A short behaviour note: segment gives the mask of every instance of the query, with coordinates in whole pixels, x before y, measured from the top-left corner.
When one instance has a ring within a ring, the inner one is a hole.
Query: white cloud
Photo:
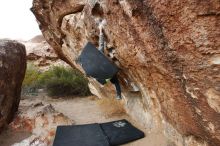
[[[36,35],[41,34],[34,16],[30,10],[30,9],[32,5],[32,0],[1,0],[0,3],[0,38],[20,39],[22,39],[26,40],[30,39]]]

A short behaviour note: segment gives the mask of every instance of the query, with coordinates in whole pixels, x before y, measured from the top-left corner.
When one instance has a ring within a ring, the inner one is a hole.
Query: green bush
[[[40,78],[40,84],[46,85],[45,86],[49,95],[52,96],[70,96],[72,95],[85,96],[90,94],[90,91],[88,87],[88,80],[78,71],[71,68],[58,67],[54,67],[44,73]]]
[[[27,67],[24,80],[22,86],[22,94],[33,94],[37,92],[37,89],[41,88],[42,85],[39,84],[39,79],[42,73],[32,64],[27,64]]]
[[[46,89],[48,95],[53,96],[70,96],[74,95],[81,96],[85,96],[90,94],[90,91],[88,85],[88,81],[80,72],[75,69],[63,67],[53,67],[49,69],[50,70],[44,72],[40,72],[32,65],[28,65],[25,77],[23,84],[23,90],[28,93],[32,92],[36,92],[37,89],[42,88]]]

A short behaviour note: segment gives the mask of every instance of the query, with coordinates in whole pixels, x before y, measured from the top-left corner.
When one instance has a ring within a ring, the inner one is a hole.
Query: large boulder
[[[214,0],[207,1],[203,0],[178,0],[174,1],[168,0],[101,0],[34,0],[32,9],[38,21],[41,31],[48,42],[54,49],[59,57],[71,65],[81,70],[83,69],[74,62],[88,40],[97,45],[99,32],[97,25],[101,19],[105,19],[107,23],[105,27],[105,33],[107,40],[107,48],[112,51],[105,53],[110,56],[114,55],[113,60],[118,64],[121,69],[119,76],[121,84],[123,85],[123,95],[126,100],[126,105],[128,113],[141,123],[151,132],[159,127],[165,134],[170,139],[180,146],[211,145],[215,146],[220,145],[220,57],[220,0]],[[99,84],[94,80],[90,80],[90,85],[95,93],[101,97],[106,96],[111,96],[111,86],[100,88]],[[132,86],[135,90],[139,89],[141,93],[136,93],[130,92]]]
[[[7,40],[0,40],[0,129],[7,124],[13,119],[15,113],[18,109],[20,98],[22,82],[23,81],[26,69],[26,53],[25,46],[15,41]]]

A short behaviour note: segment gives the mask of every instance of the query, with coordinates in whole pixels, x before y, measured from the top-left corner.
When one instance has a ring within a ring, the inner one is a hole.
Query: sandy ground
[[[150,134],[134,120],[129,117],[128,115],[124,115],[119,117],[106,117],[105,115],[97,104],[97,102],[88,98],[75,98],[73,99],[69,99],[65,100],[61,99],[48,99],[49,102],[54,106],[56,110],[62,113],[73,120],[75,124],[79,124],[98,123],[107,122],[115,120],[126,119],[131,122],[131,123],[145,132],[146,137],[144,138],[128,144],[122,145],[125,146],[171,146],[171,145],[165,136],[161,132],[161,131],[150,133]]]
[[[0,146],[10,146],[15,143],[22,141],[24,139],[28,138],[31,134],[32,133],[22,132],[16,132],[9,130],[11,129],[7,129],[5,130],[4,130],[0,136]]]
[[[58,99],[54,99],[44,96],[45,97],[40,97],[40,100],[46,103],[50,103],[57,111],[62,113],[66,116],[73,120],[75,124],[101,123],[105,122],[122,119],[126,119],[132,123],[134,125],[140,129],[145,132],[146,137],[144,138],[128,144],[122,145],[125,146],[172,146],[163,134],[163,133],[158,130],[158,132],[154,132],[149,134],[146,130],[135,122],[135,120],[131,119],[128,115],[124,115],[119,117],[106,117],[105,115],[98,105],[96,100],[91,100],[91,98],[77,98],[65,99],[65,100],[60,98]],[[0,136],[0,145],[3,146],[9,146],[14,143],[18,142],[30,136],[30,133],[21,132],[13,133],[9,130],[4,131]],[[24,99],[22,102],[28,99]]]

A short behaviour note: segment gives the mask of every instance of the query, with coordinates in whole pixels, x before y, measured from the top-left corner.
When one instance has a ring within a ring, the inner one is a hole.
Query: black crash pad
[[[53,145],[54,146],[116,146],[130,142],[144,137],[144,133],[143,132],[136,128],[126,120],[118,120],[120,121],[115,121],[106,123],[98,124],[77,125],[67,126],[58,126],[56,133],[55,139]]]
[[[101,52],[95,47],[92,43],[88,42],[81,53],[77,60],[78,63],[80,63],[86,74],[89,76],[100,79],[110,79],[119,71],[118,67],[114,64]]]
[[[66,126],[58,126],[56,132],[55,140],[54,141],[53,146],[109,146],[109,143],[101,128],[99,124],[89,124],[87,125]]]
[[[100,124],[105,134],[108,138],[110,145],[115,146],[127,143],[144,137],[145,135],[144,133],[135,127],[130,123],[126,120],[125,119],[123,120],[116,121]]]

